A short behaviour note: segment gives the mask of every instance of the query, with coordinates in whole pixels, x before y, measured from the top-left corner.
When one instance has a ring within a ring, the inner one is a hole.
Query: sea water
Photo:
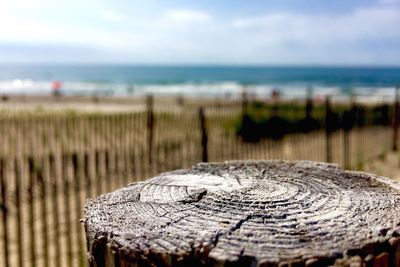
[[[102,95],[125,96],[138,96],[146,94],[195,96],[210,97],[237,97],[244,90],[261,97],[268,97],[272,91],[279,91],[282,97],[292,98],[305,96],[308,88],[312,88],[314,96],[337,95],[348,95],[353,94],[366,96],[374,98],[393,97],[396,86],[400,86],[400,67],[335,67],[285,66],[143,66],[114,65],[0,65],[0,94],[51,94],[54,82],[58,80],[61,84],[60,93],[67,95]]]

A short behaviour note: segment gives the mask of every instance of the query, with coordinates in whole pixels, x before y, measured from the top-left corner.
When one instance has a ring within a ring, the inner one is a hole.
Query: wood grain
[[[336,165],[306,161],[235,161],[223,163],[199,164],[190,169],[164,173],[147,181],[134,183],[118,190],[89,201],[86,206],[84,220],[91,266],[329,266],[334,264],[345,266],[353,262],[356,255],[362,260],[388,252],[388,266],[396,266],[395,259],[400,249],[396,242],[400,235],[400,184],[389,179],[359,172],[344,171]]]

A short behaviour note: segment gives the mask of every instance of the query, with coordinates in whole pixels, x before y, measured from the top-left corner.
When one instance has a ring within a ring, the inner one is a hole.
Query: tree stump
[[[343,171],[337,165],[305,161],[235,161],[225,163],[199,164],[189,169],[164,173],[147,181],[134,183],[118,190],[89,201],[85,209],[84,221],[87,239],[90,266],[332,266],[400,266],[400,184],[389,179],[360,172]]]

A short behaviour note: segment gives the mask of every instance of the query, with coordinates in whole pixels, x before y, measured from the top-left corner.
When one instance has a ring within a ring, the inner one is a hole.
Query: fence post
[[[7,196],[7,188],[6,177],[5,162],[4,158],[0,158],[0,185],[1,201],[0,205],[2,212],[3,244],[3,248],[2,248],[4,255],[4,266],[6,267],[10,266],[9,263],[9,256],[8,251],[9,247],[8,238],[8,217]]]
[[[70,188],[71,184],[69,174],[69,154],[67,153],[62,154],[61,165],[62,167],[61,171],[63,188],[63,192],[64,196],[63,196],[65,215],[64,213],[65,219],[66,242],[67,262],[67,266],[73,266],[72,237],[71,214],[70,192]]]
[[[398,148],[397,143],[398,137],[399,119],[399,111],[400,113],[399,106],[398,87],[396,87],[395,90],[395,100],[394,105],[393,124],[393,132],[392,149],[393,151],[397,151]]]
[[[201,136],[202,154],[202,161],[204,162],[208,162],[208,140],[206,124],[206,120],[203,107],[202,106],[199,110],[199,116],[200,124]]]
[[[147,118],[148,138],[148,162],[151,163],[152,163],[152,157],[154,133],[154,99],[153,95],[147,95],[146,99],[147,113]]]
[[[246,89],[243,88],[241,98],[242,114],[242,118],[244,118],[244,117],[248,112],[248,95]]]
[[[311,87],[307,89],[307,96],[305,108],[306,119],[310,119],[312,118],[313,104],[312,96],[313,94],[313,90]]]
[[[33,266],[37,265],[36,264],[36,246],[35,248],[36,237],[35,224],[36,226],[35,219],[35,204],[34,206],[35,198],[35,186],[36,188],[35,181],[36,180],[35,173],[35,168],[36,168],[34,160],[32,156],[29,156],[27,160],[28,164],[28,170],[29,184],[28,195],[29,211],[28,218],[29,222],[30,248],[30,260]]]
[[[101,155],[100,150],[96,149],[95,152],[94,157],[95,171],[96,185],[96,195],[99,195],[104,192],[103,191],[102,185],[103,175],[101,169]]]
[[[41,165],[36,166],[35,175],[36,179],[38,183],[39,189],[40,202],[39,202],[41,207],[40,212],[41,210],[40,216],[41,216],[40,220],[42,221],[41,229],[43,257],[44,263],[43,263],[45,267],[49,266],[49,262],[48,239],[48,232],[47,225],[48,219],[47,215],[46,190],[46,182],[44,174],[44,166],[43,159],[40,163]]]
[[[350,132],[353,127],[355,111],[355,103],[354,96],[352,95],[350,100],[351,104],[350,109],[345,111],[343,115],[342,121],[343,135],[343,165],[345,169],[350,169],[350,140],[349,135],[350,137]]]
[[[18,157],[17,156],[14,160],[14,172],[15,178],[14,182],[15,188],[15,193],[16,217],[16,228],[17,232],[18,256],[18,266],[21,267],[23,266],[23,247],[22,226],[23,221],[22,223],[21,201],[21,177],[20,162]]]
[[[111,176],[110,178],[111,170],[110,162],[111,160],[110,151],[107,149],[105,149],[104,152],[104,163],[103,161],[104,167],[104,174],[105,186],[105,190],[106,192],[111,190]]]
[[[53,216],[54,234],[53,236],[55,256],[54,259],[55,266],[61,266],[61,249],[62,247],[60,235],[60,225],[59,220],[60,222],[59,214],[60,214],[58,202],[59,200],[59,196],[61,192],[58,187],[59,187],[59,179],[57,171],[56,162],[56,158],[54,154],[50,153],[48,157],[49,171],[49,177],[51,180],[51,193],[52,205],[51,205],[53,212]]]
[[[92,196],[91,179],[91,175],[90,168],[92,161],[90,160],[90,156],[88,152],[87,151],[84,153],[83,164],[83,168],[85,184],[86,198],[88,198]]]
[[[184,98],[185,97],[181,94],[180,93],[177,97],[176,101],[178,106],[183,107],[184,105],[184,101],[185,103]]]
[[[80,185],[81,181],[81,164],[79,156],[75,151],[71,156],[72,165],[73,169],[73,188],[75,192],[74,197],[75,197],[74,201],[75,201],[76,216],[80,219],[82,207],[81,206],[81,189]],[[80,266],[83,266],[85,261],[84,253],[83,242],[81,234],[81,225],[75,222],[76,240],[78,251],[77,256],[78,254],[78,261]],[[78,218],[74,217],[75,221]]]
[[[326,143],[326,162],[331,162],[332,160],[331,142],[332,124],[332,116],[331,103],[330,96],[327,96],[325,100],[325,123]]]

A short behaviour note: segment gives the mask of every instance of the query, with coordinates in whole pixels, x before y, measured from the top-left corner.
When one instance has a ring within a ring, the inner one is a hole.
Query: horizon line
[[[319,63],[284,63],[286,64],[278,63],[266,63],[268,64],[260,63],[155,63],[133,62],[0,62],[0,66],[48,66],[104,66],[149,67],[218,67],[241,68],[290,68],[294,67],[311,68],[382,68],[400,68],[400,64],[349,64],[343,63],[339,64]]]

